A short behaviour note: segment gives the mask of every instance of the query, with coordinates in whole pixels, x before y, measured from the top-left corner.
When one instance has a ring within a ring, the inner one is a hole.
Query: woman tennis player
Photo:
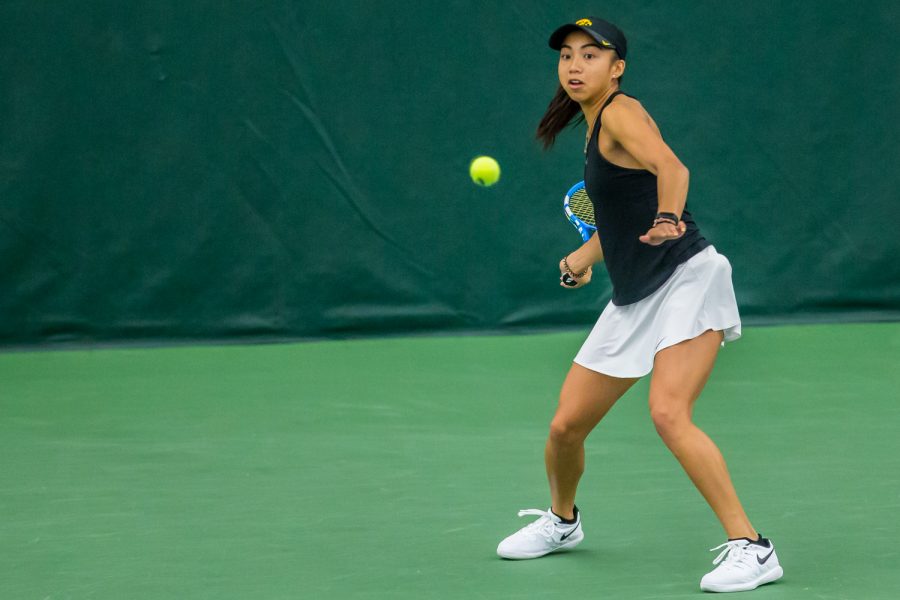
[[[550,37],[549,46],[559,52],[559,87],[536,132],[547,148],[553,144],[557,135],[581,112],[587,125],[584,181],[595,211],[597,234],[560,262],[561,275],[574,279],[573,290],[590,282],[592,264],[604,259],[613,287],[612,298],[581,348],[563,384],[544,453],[551,497],[551,509],[520,511],[540,518],[500,542],[497,553],[512,560],[534,558],[576,546],[583,540],[582,517],[575,505],[576,488],[584,469],[584,440],[619,398],[640,378],[652,371],[648,406],[657,431],[721,522],[728,540],[716,548],[715,568],[700,580],[701,590],[717,592],[746,591],[780,578],[783,573],[771,541],[759,534],[743,510],[718,447],[692,421],[692,409],[711,372],[720,344],[740,338],[741,325],[732,285],[730,264],[703,236],[685,206],[690,173],[663,140],[656,124],[639,101],[619,91],[627,50],[625,35],[613,24],[593,16],[558,28]]]

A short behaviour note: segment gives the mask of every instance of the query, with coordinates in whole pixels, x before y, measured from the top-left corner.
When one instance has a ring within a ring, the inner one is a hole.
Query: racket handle
[[[577,285],[577,281],[572,278],[566,273],[563,273],[560,278],[561,282],[566,286],[573,287]]]

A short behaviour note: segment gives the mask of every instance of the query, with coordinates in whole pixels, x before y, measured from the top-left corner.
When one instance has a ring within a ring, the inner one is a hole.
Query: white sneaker
[[[566,524],[550,510],[527,509],[518,511],[518,516],[535,515],[540,518],[504,539],[498,546],[497,551],[499,556],[509,559],[530,559],[540,557],[552,552],[574,548],[583,540],[584,536],[581,524],[581,514],[577,511],[575,524]]]
[[[778,580],[783,576],[783,570],[775,553],[774,546],[770,540],[766,540],[767,546],[751,542],[745,538],[726,542],[710,551],[722,550],[713,562],[717,567],[702,578],[700,585],[701,591],[714,592],[732,592],[753,590],[761,585]]]

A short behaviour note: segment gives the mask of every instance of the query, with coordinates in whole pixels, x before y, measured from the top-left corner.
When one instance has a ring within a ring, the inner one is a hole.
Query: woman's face
[[[570,97],[581,104],[601,97],[610,87],[614,78],[620,76],[625,61],[621,61],[615,51],[601,48],[593,38],[581,31],[575,31],[566,36],[561,49],[558,67],[558,74],[560,83]]]

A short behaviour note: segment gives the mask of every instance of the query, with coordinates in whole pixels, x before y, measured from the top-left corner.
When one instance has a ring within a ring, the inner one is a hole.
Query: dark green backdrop
[[[579,239],[560,213],[560,195],[581,176],[581,130],[572,130],[546,155],[533,140],[533,131],[556,84],[556,58],[545,42],[555,25],[599,11],[625,29],[631,43],[625,89],[642,100],[692,174],[689,203],[706,235],[732,260],[739,303],[749,320],[896,318],[900,313],[899,172],[898,140],[900,6],[895,2],[756,1],[493,3],[466,1],[401,3],[351,2],[92,0],[80,3],[1,2],[0,16],[0,344],[66,341],[311,337],[404,331],[547,327],[591,324],[610,294],[602,269],[590,287],[571,293],[556,286],[557,262]],[[503,180],[492,189],[477,189],[466,177],[467,162],[477,154],[493,154],[503,166]]]

